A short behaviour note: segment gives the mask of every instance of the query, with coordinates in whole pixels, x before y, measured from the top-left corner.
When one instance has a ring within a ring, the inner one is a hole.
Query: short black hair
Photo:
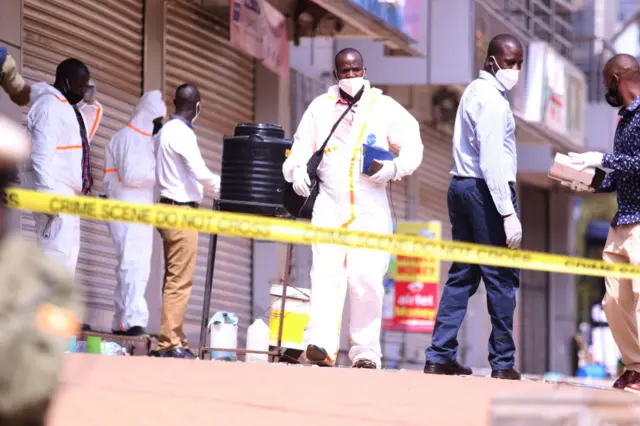
[[[199,89],[195,84],[189,83],[184,83],[177,87],[174,99],[174,103],[176,108],[187,107],[191,107],[195,106],[200,97]]]
[[[341,50],[335,55],[334,62],[335,69],[339,68],[338,67],[338,59],[349,54],[352,54],[358,57],[359,57],[361,64],[364,65],[363,57],[361,53],[356,49],[348,47]]]
[[[519,40],[515,36],[508,34],[500,34],[491,39],[489,44],[487,53],[487,57],[493,56],[500,55],[504,53],[504,46],[508,44],[512,44],[522,50],[522,46]]]
[[[89,69],[84,63],[79,60],[75,58],[69,58],[59,63],[56,69],[56,81],[61,81],[68,78],[75,78],[84,73],[90,77]]]

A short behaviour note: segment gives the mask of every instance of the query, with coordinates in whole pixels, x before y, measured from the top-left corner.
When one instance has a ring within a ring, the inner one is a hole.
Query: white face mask
[[[364,85],[364,77],[354,77],[352,78],[347,78],[339,80],[338,84],[340,88],[347,94],[354,97]]]
[[[497,80],[504,86],[506,90],[510,90],[517,84],[519,77],[520,70],[510,69],[503,69],[499,66],[495,57],[492,57],[498,69],[495,75]]]
[[[201,104],[199,101],[196,105],[196,113],[194,117],[191,122],[194,123],[200,114],[201,108]]]

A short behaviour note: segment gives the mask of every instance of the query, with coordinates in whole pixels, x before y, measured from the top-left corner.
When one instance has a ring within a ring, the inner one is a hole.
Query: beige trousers
[[[192,288],[196,264],[197,255],[198,231],[174,229],[157,229],[163,241],[165,268],[165,272],[163,284],[163,292],[160,335],[158,340],[157,349],[161,352],[180,347],[188,348],[188,343],[183,331],[183,327],[185,315]]]
[[[621,352],[623,362],[627,369],[640,372],[640,343],[638,326],[640,322],[640,312],[638,304],[640,293],[640,278],[632,279],[620,279],[616,277],[605,277],[606,293],[602,304],[614,339]],[[640,265],[640,224],[611,227],[603,253],[603,260],[608,263],[625,263],[635,265]]]

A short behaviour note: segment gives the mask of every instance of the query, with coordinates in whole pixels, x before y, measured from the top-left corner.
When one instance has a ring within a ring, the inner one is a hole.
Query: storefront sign
[[[525,121],[545,124],[549,128],[571,139],[574,144],[584,146],[584,121],[586,102],[586,84],[584,74],[574,65],[559,54],[548,44],[539,41],[529,44],[525,64],[527,68],[526,95],[524,113]]]
[[[230,0],[230,38],[231,44],[259,60],[268,68],[287,79],[289,71],[288,40],[286,26],[286,18],[281,13],[265,0]]]
[[[385,280],[385,294],[383,304],[383,328],[387,330],[426,333],[433,331],[438,303],[438,292],[440,277],[440,261],[432,256],[423,258],[404,256],[394,256],[390,266],[388,275]],[[441,223],[436,221],[425,223],[398,223],[396,227],[396,233],[415,235],[421,235],[426,238],[441,239]]]
[[[419,38],[420,20],[420,4],[421,0],[350,0],[350,2],[356,4],[392,27],[402,32],[416,42]]]

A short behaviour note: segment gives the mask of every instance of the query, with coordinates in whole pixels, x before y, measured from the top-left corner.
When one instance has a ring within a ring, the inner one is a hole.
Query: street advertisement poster
[[[282,77],[287,79],[289,72],[288,41],[285,16],[281,13],[266,0],[230,0],[230,41],[232,45],[261,61],[265,66]]]
[[[419,37],[421,0],[349,0],[352,2],[389,25],[403,33],[416,42]]]
[[[440,277],[440,261],[434,257],[418,257],[394,255],[391,260],[388,272],[384,282],[385,293],[383,300],[383,329],[390,331],[400,331],[420,333],[429,333],[433,331],[438,304],[438,292]],[[436,240],[441,239],[441,222],[437,221],[427,222],[400,222],[395,225],[395,232],[400,234],[417,235]]]

